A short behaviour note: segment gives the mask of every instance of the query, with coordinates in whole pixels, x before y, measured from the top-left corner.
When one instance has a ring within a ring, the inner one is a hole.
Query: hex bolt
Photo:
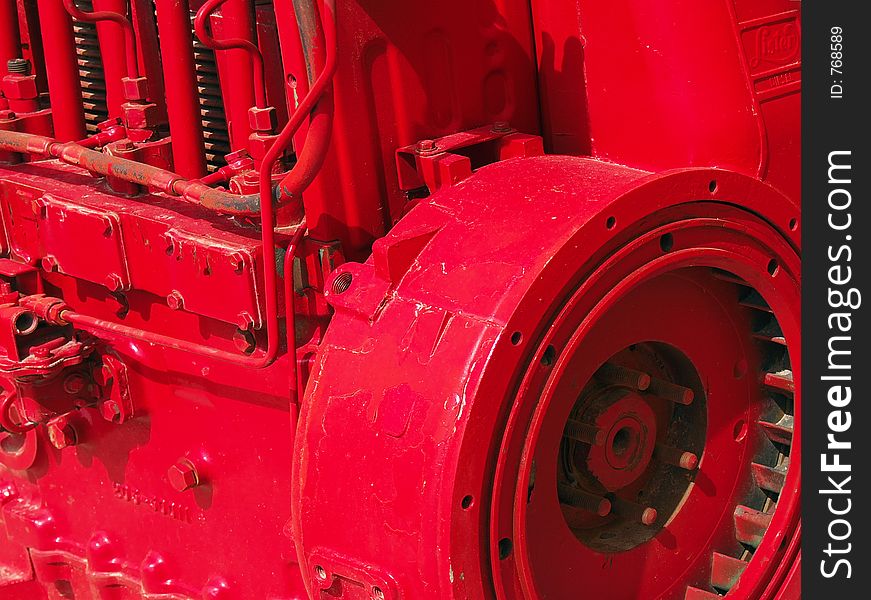
[[[178,291],[173,291],[166,297],[166,301],[169,308],[173,310],[180,310],[183,308],[184,302],[183,298]]]
[[[425,139],[418,142],[416,150],[419,154],[431,154],[437,151],[438,149],[437,143],[433,140],[429,139]]]
[[[107,421],[117,423],[121,421],[121,409],[117,402],[113,400],[108,400],[100,404],[100,412],[102,417]]]
[[[607,516],[611,512],[612,504],[607,498],[590,493],[571,485],[560,483],[558,486],[558,495],[560,503],[575,507],[595,514],[601,517]]]
[[[604,363],[595,374],[595,377],[604,383],[615,385],[621,385],[636,389],[640,391],[646,390],[650,386],[651,380],[650,376],[643,372],[612,363]]]
[[[653,457],[661,462],[687,470],[695,470],[699,462],[698,456],[694,453],[671,447],[660,444],[656,444]]]
[[[173,465],[168,469],[167,476],[170,484],[176,491],[181,492],[193,488],[200,484],[199,477],[195,467],[192,462],[186,459],[180,459],[177,463]]]
[[[590,445],[602,446],[606,443],[607,434],[603,429],[569,418],[564,431],[564,436],[576,441]]]
[[[253,329],[254,325],[254,318],[249,312],[245,311],[241,311],[237,316],[237,324],[240,330],[249,331]]]
[[[507,133],[512,131],[512,127],[510,126],[509,122],[505,121],[496,121],[493,125],[491,129],[494,133]]]
[[[235,346],[242,354],[251,354],[256,348],[256,340],[254,334],[249,330],[238,329],[234,332],[233,341]]]
[[[54,447],[59,450],[63,449],[67,447],[76,445],[78,440],[75,428],[70,423],[50,423],[47,427],[49,440]]]
[[[694,396],[693,390],[676,384],[659,379],[651,378],[648,392],[658,397],[668,401],[683,405],[689,405],[693,402]]]
[[[48,272],[55,272],[59,270],[59,265],[57,260],[53,255],[49,255],[42,258],[40,262],[43,269]]]
[[[106,277],[104,284],[110,291],[115,292],[120,291],[123,287],[123,282],[121,278],[118,274],[112,273]]]
[[[240,252],[233,252],[229,257],[230,262],[233,268],[236,273],[240,273],[243,271],[245,262],[243,254]]]

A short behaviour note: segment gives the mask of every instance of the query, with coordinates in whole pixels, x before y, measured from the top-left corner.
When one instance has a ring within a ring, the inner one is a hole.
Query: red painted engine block
[[[791,0],[493,0],[418,2],[371,0],[0,0],[0,599],[329,599],[797,599],[799,593],[800,373],[800,10]]]

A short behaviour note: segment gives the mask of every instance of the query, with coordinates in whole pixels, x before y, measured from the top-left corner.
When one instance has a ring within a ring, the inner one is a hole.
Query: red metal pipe
[[[257,46],[249,40],[241,38],[218,40],[212,36],[208,23],[212,13],[219,7],[223,5],[227,0],[207,0],[197,12],[194,23],[196,33],[202,43],[213,50],[222,50],[239,49],[244,51],[249,55],[254,82],[255,105],[259,108],[265,108],[267,105],[265,89],[264,63],[262,54]]]
[[[93,173],[129,182],[189,201],[220,213],[247,216],[256,215],[260,210],[260,193],[238,195],[208,187],[200,182],[187,180],[175,173],[146,164],[95,151],[72,142],[63,143],[43,136],[10,131],[0,131],[0,150],[32,155],[52,157],[68,164],[76,165]]]
[[[123,13],[107,10],[102,10],[86,12],[79,9],[74,0],[63,0],[64,7],[69,14],[77,20],[94,23],[101,21],[110,21],[119,25],[124,33],[126,66],[127,78],[138,78],[139,72],[134,29],[130,21]]]
[[[83,138],[86,134],[85,122],[77,60],[76,48],[70,16],[57,0],[37,0],[45,63],[55,136],[58,140],[65,141]]]
[[[18,25],[18,17],[16,0],[0,0],[0,75],[5,74],[7,61],[11,59],[20,57],[21,46],[20,33]]]
[[[323,165],[330,143],[332,131],[334,106],[331,84],[322,91],[316,99],[317,103],[311,114],[311,119],[303,146],[297,153],[297,161],[293,168],[282,180],[279,186],[279,202],[301,201],[301,194],[310,184]],[[327,57],[323,27],[317,13],[317,4],[312,0],[294,0],[294,6],[307,65],[310,65],[309,84],[314,85],[314,73],[324,69]],[[302,110],[302,105],[296,110]]]
[[[189,12],[186,3],[180,3],[175,0],[156,0],[157,21],[163,53],[167,56],[171,56],[173,60],[162,60],[164,80],[170,83],[165,90],[175,171],[189,178],[201,177],[206,171],[204,141],[192,48],[192,37]]]
[[[289,378],[292,396],[291,400],[292,404],[299,403],[298,366],[296,352],[296,323],[294,302],[295,294],[293,282],[293,264],[298,246],[307,231],[305,219],[303,219],[293,237],[286,251],[283,268],[285,303],[286,329],[287,340],[286,342],[287,350],[290,360],[290,374]]]

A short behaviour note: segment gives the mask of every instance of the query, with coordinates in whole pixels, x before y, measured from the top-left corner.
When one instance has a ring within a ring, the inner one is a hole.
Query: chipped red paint
[[[616,598],[795,600],[799,597],[800,369],[800,261],[799,162],[800,8],[788,0],[574,2],[506,0],[385,3],[379,0],[189,0],[0,0],[0,598],[342,598],[346,600]]]

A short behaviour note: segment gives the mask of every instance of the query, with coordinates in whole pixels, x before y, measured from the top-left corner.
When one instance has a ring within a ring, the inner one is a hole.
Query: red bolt
[[[41,265],[44,270],[49,272],[53,272],[58,271],[59,267],[58,260],[53,256],[49,255],[42,258],[41,261]]]
[[[59,450],[71,446],[76,445],[77,441],[77,433],[71,424],[67,423],[59,422],[50,424],[47,426],[49,439],[53,446]]]
[[[200,482],[195,466],[188,459],[180,459],[177,463],[170,467],[167,473],[167,476],[171,486],[177,491],[182,492],[197,486]]]
[[[113,422],[119,422],[121,415],[121,409],[117,402],[113,400],[104,401],[100,406],[100,411],[101,415],[106,421]]]
[[[177,291],[173,291],[167,296],[166,301],[168,306],[173,310],[179,310],[183,308],[184,301],[182,295]]]
[[[246,311],[243,311],[238,314],[237,320],[237,324],[240,329],[246,331],[253,329],[254,323],[254,319],[251,314]]]
[[[229,257],[232,266],[237,273],[242,273],[244,266],[244,255],[240,252],[233,252]]]
[[[79,394],[86,387],[87,383],[85,379],[81,374],[73,373],[66,377],[63,385],[66,392],[71,395]]]
[[[426,139],[418,142],[417,147],[417,152],[423,154],[427,154],[432,153],[438,150],[438,146],[434,140]]]
[[[241,352],[245,354],[251,354],[256,347],[256,340],[253,334],[250,330],[237,329],[234,333],[233,340],[235,347]]]
[[[123,283],[119,275],[112,273],[107,276],[105,282],[105,286],[111,291],[116,292],[121,290],[123,286]]]

